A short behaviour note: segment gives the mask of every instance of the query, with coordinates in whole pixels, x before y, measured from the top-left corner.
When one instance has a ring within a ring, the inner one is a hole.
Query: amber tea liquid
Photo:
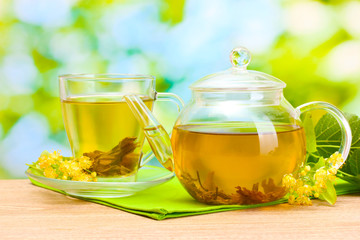
[[[281,185],[283,175],[294,172],[305,159],[305,138],[303,129],[295,126],[268,126],[264,125],[248,126],[242,126],[238,123],[223,125],[203,125],[175,126],[172,136],[172,141],[175,163],[175,171],[181,182],[191,195],[198,200],[206,203],[221,204],[251,204],[272,201],[282,197],[285,193]]]
[[[103,171],[103,176],[130,175],[137,171],[139,160],[144,139],[144,135],[142,130],[127,104],[121,97],[97,96],[87,96],[83,97],[74,97],[61,101],[64,121],[66,130],[71,147],[74,156],[78,157],[86,153],[90,153],[100,161],[100,172]],[[149,98],[141,98],[150,110],[152,108],[153,100]],[[114,147],[118,148],[111,151]]]

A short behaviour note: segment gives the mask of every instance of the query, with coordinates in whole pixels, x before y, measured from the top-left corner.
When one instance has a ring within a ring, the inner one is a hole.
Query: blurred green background
[[[23,178],[26,164],[35,160],[43,150],[62,150],[63,155],[70,155],[69,147],[63,125],[58,94],[58,75],[68,73],[136,73],[151,74],[157,77],[157,90],[177,93],[187,102],[192,95],[187,86],[201,77],[230,67],[228,55],[233,47],[244,45],[252,52],[253,58],[249,68],[271,74],[286,82],[285,96],[295,106],[309,101],[318,100],[328,101],[347,111],[360,114],[360,96],[358,92],[360,85],[360,1],[325,0],[321,1],[289,0],[147,0],[123,1],[39,0],[0,0],[0,178]]]

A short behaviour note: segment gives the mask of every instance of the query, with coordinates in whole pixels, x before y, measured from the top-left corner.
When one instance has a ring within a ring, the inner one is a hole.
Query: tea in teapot
[[[284,195],[284,189],[278,185],[284,174],[295,171],[305,159],[305,138],[303,128],[294,126],[277,126],[274,132],[271,127],[267,132],[257,132],[256,128],[241,128],[242,123],[235,123],[228,125],[193,125],[175,126],[172,135],[172,143],[174,155],[176,162],[176,173],[182,183],[193,197],[207,203],[238,204],[249,204],[273,201]],[[289,160],[284,161],[285,157]]]

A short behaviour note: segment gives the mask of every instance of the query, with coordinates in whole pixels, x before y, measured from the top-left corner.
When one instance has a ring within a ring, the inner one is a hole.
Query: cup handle
[[[297,107],[296,109],[299,113],[299,115],[308,111],[313,110],[324,110],[330,113],[337,121],[340,126],[341,132],[341,141],[339,149],[339,154],[340,152],[344,160],[343,162],[336,165],[334,167],[338,168],[337,169],[341,167],[347,158],[350,151],[352,140],[352,135],[350,126],[344,115],[338,108],[331,104],[324,102],[318,101],[314,101],[316,102],[312,102],[306,103]]]
[[[173,102],[177,105],[177,109],[179,113],[180,112],[184,106],[184,102],[183,101],[180,97],[175,94],[169,93],[156,92],[155,95],[155,100],[162,101],[169,101]],[[151,149],[142,157],[139,167],[143,167],[146,164],[154,157],[154,154]]]

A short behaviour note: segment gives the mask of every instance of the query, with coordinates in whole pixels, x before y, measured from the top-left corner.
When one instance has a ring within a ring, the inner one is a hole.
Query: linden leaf
[[[329,180],[327,180],[326,183],[326,191],[321,193],[318,199],[325,200],[331,204],[334,205],[336,203],[337,197],[336,191],[334,186],[332,182]]]
[[[317,149],[320,155],[327,158],[336,151],[337,151],[340,145],[341,139],[341,130],[339,125],[335,118],[330,114],[325,114],[318,122],[315,128],[315,132],[317,145]],[[349,123],[352,131],[353,140],[352,142],[350,156],[355,149],[360,149],[360,118],[354,114],[346,113],[345,112],[345,116]]]
[[[360,149],[358,149],[354,151],[348,159],[346,165],[350,167],[349,171],[355,176],[360,174]]]
[[[44,170],[39,169],[36,165],[36,163],[32,163],[34,164],[29,165],[31,164],[25,164],[30,168],[27,170],[35,175],[40,176],[44,176],[43,171]]]
[[[353,151],[346,161],[345,163],[341,168],[339,172],[339,177],[351,183],[360,185],[360,149],[355,149],[357,150]]]
[[[336,151],[337,151],[340,145],[341,139],[341,130],[339,125],[335,118],[329,114],[325,114],[319,121],[315,127],[315,132],[317,145],[317,149],[320,156],[328,157]],[[353,137],[351,146],[350,153],[345,163],[341,168],[341,172],[345,173],[338,176],[348,181],[352,178],[358,178],[360,174],[360,118],[356,115],[348,113],[345,113],[345,116],[349,123],[352,131],[352,137]],[[352,183],[353,182],[359,182],[359,179],[353,179]]]
[[[322,156],[314,166],[313,169],[315,171],[325,166],[326,162],[324,158]]]
[[[312,115],[311,113],[306,113],[305,117],[303,121],[303,125],[305,130],[306,142],[306,146],[307,152],[312,153],[317,152],[316,136],[313,124]]]
[[[356,185],[360,185],[360,175],[355,176],[349,175],[341,174],[337,176],[339,176],[339,177],[348,182]]]

